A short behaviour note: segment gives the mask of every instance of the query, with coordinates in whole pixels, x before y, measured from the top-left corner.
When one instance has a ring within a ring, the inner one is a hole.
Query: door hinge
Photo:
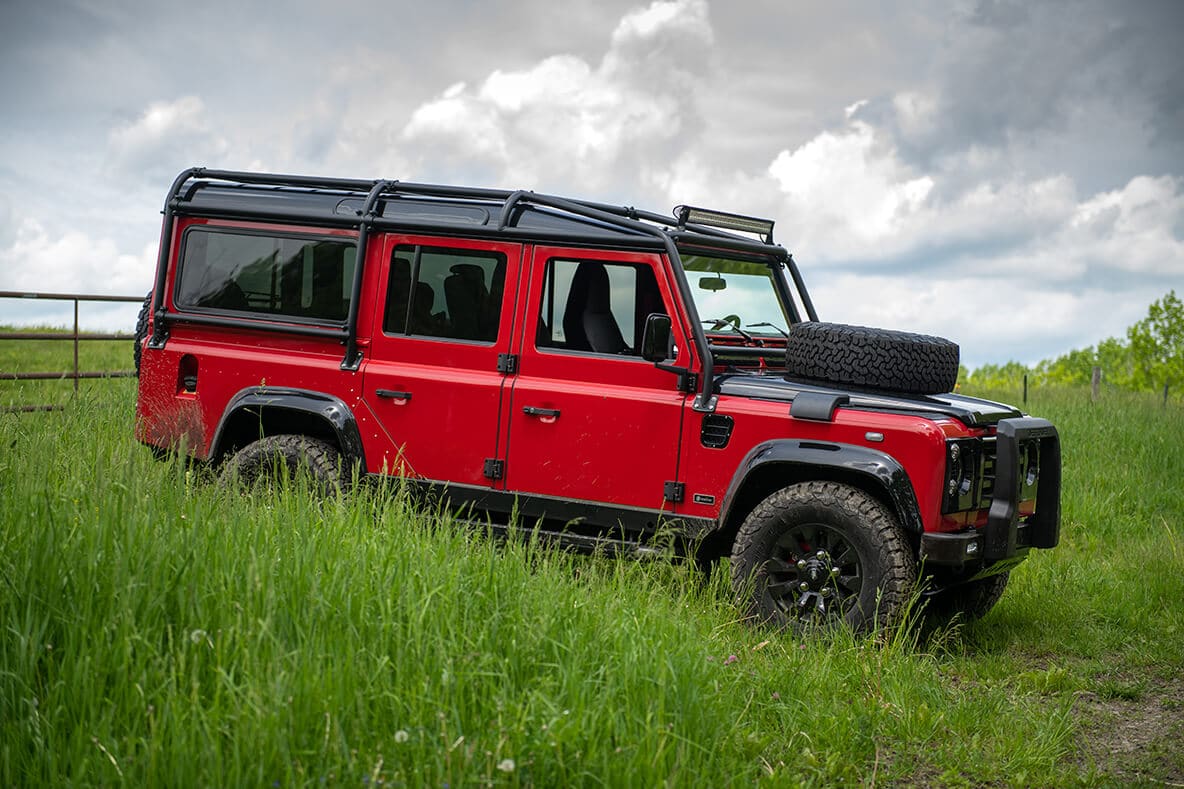
[[[685,483],[668,481],[664,483],[664,496],[665,500],[674,503],[680,503],[684,501],[685,495]]]
[[[488,458],[484,460],[483,476],[491,480],[499,480],[504,477],[505,467],[504,461],[497,459]]]
[[[498,355],[497,362],[497,371],[504,374],[512,374],[517,372],[518,366],[518,356],[514,354],[503,353]]]

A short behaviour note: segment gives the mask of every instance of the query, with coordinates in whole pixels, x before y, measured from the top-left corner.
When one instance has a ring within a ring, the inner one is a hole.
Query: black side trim
[[[762,443],[753,448],[742,461],[729,486],[722,505],[720,523],[727,523],[736,499],[744,484],[755,471],[774,465],[793,467],[795,478],[811,478],[811,470],[826,469],[842,472],[842,476],[853,477],[874,486],[887,494],[905,531],[912,534],[923,533],[923,525],[913,486],[903,466],[892,457],[884,452],[854,445],[826,442],[781,439]]]
[[[296,389],[265,387],[250,387],[240,391],[230,400],[216,429],[209,456],[214,459],[221,454],[223,437],[227,424],[234,415],[247,411],[261,416],[264,410],[290,411],[315,416],[325,421],[335,433],[344,461],[348,464],[359,463],[359,473],[366,473],[365,455],[356,419],[347,405],[339,398],[319,392]]]
[[[458,509],[472,509],[504,517],[516,512],[523,527],[530,528],[539,520],[552,529],[567,529],[583,535],[604,531],[616,531],[636,535],[653,535],[659,526],[671,527],[689,536],[702,535],[715,526],[711,519],[683,516],[668,511],[614,506],[598,502],[564,499],[427,480],[408,481],[424,491],[446,498],[451,506]]]

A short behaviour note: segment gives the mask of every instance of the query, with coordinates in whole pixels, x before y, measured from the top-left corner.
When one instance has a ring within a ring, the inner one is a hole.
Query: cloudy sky
[[[0,0],[0,290],[142,294],[150,288],[163,194],[176,173],[190,165],[532,189],[666,211],[679,202],[773,217],[778,241],[796,254],[822,319],[940,334],[960,343],[965,364],[1033,362],[1119,334],[1170,288],[1184,291],[1184,6],[1178,0],[962,2],[786,2],[780,0],[416,1],[323,2]],[[66,322],[64,310],[0,299],[0,323]],[[84,324],[130,330],[134,311],[83,306]]]

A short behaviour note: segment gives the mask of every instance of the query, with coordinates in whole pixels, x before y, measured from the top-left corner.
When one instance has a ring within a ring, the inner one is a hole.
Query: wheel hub
[[[798,612],[799,618],[809,618],[815,616],[827,616],[831,609],[836,603],[837,582],[840,569],[828,551],[824,549],[820,549],[798,559],[795,564],[797,583],[792,585],[796,588],[796,594],[791,599]]]
[[[783,534],[778,546],[783,552],[768,563],[769,592],[775,604],[786,614],[800,623],[841,618],[857,599],[862,585],[862,574],[859,559],[851,544],[841,533],[823,524],[807,523],[794,526]]]

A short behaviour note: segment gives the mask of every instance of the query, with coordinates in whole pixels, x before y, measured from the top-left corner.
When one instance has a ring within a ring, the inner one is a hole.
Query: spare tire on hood
[[[850,325],[820,322],[802,322],[792,325],[786,349],[787,376],[814,381],[890,392],[916,394],[937,394],[952,391],[956,383],[959,364],[959,345],[944,338],[898,331]]]

